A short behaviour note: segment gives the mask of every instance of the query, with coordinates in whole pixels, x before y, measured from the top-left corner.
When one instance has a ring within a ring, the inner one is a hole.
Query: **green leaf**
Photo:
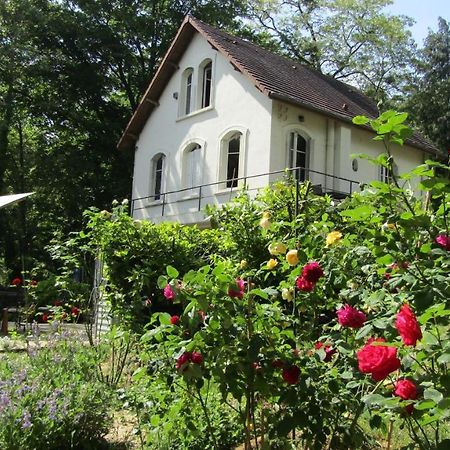
[[[408,113],[404,112],[405,113],[397,113],[389,119],[389,122],[394,125],[401,124],[408,118]]]
[[[443,353],[437,358],[437,362],[440,364],[446,364],[450,363],[450,353]]]
[[[357,115],[359,116],[355,116],[352,120],[353,123],[357,125],[364,125],[368,123],[369,122],[369,118],[365,117],[367,116]]]
[[[340,212],[340,216],[347,217],[355,221],[366,221],[376,210],[373,206],[369,205],[363,205],[353,209],[347,210]]]
[[[437,390],[433,388],[428,388],[424,390],[424,394],[423,395],[424,399],[426,399],[433,400],[437,405],[443,398],[443,394]]]
[[[177,278],[179,276],[179,272],[173,266],[169,265],[166,268],[166,272],[169,277],[172,278]]]
[[[168,283],[168,280],[166,276],[162,275],[160,276],[159,276],[157,280],[157,284],[160,289],[164,289]]]
[[[417,410],[425,410],[433,408],[436,404],[433,400],[423,400],[419,402],[413,407]]]

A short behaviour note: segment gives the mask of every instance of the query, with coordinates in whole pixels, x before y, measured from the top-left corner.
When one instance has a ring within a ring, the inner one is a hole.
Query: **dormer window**
[[[201,108],[204,108],[210,106],[211,102],[212,75],[212,63],[209,61],[203,69],[202,84],[202,93]]]

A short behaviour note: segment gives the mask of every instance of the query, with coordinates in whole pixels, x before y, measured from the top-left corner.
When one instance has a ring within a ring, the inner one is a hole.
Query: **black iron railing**
[[[254,187],[249,187],[247,183],[250,180],[265,177],[284,174],[290,176],[293,182],[297,182],[297,191],[299,183],[306,180],[310,180],[312,174],[325,177],[325,187],[321,184],[313,185],[314,191],[319,194],[328,194],[333,197],[341,199],[353,193],[359,186],[361,182],[337,176],[314,170],[301,167],[296,167],[260,174],[233,178],[230,188],[225,186],[230,186],[230,180],[225,180],[174,190],[164,192],[157,194],[133,198],[131,202],[131,213],[133,216],[135,211],[150,209],[160,208],[160,214],[153,215],[153,217],[165,215],[168,206],[186,201],[197,201],[196,211],[201,211],[202,207],[209,202],[205,200],[214,198],[218,195],[222,195],[229,194],[231,200],[233,194],[241,187],[245,187],[247,192],[261,189],[262,186]],[[339,183],[339,187],[328,187],[328,179]],[[218,187],[219,190],[205,195],[206,188]],[[179,195],[184,193],[191,194],[186,198],[180,198]],[[348,189],[342,189],[341,183],[348,187]],[[176,197],[172,200],[170,197]]]

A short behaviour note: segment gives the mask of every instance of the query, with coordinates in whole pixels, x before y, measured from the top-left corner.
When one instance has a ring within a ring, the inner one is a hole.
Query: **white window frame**
[[[307,181],[310,177],[309,173],[309,169],[311,169],[312,161],[312,140],[309,134],[303,130],[296,127],[294,128],[288,128],[286,131],[286,167],[292,169],[296,167],[295,163],[296,159],[295,157],[297,152],[298,151],[291,147],[291,136],[294,135],[294,140],[295,136],[299,137],[305,141],[305,164],[304,171],[300,170],[300,174],[299,181]],[[292,175],[296,178],[298,177],[297,171],[292,171]],[[297,148],[297,145],[293,146]],[[297,140],[295,140],[296,144]]]
[[[245,183],[239,179],[236,186],[229,185],[227,178],[229,146],[230,141],[238,135],[240,138],[239,153],[238,166],[238,173],[236,174],[236,178],[243,178],[246,174],[246,159],[247,151],[248,129],[239,126],[235,126],[229,128],[222,133],[219,138],[219,156],[218,181],[220,181],[219,190],[230,190],[243,185]]]
[[[187,67],[183,72],[181,79],[180,93],[179,114],[179,118],[190,114],[194,111],[195,107],[194,101],[195,97],[194,92],[194,69],[191,67]]]
[[[151,200],[156,202],[161,201],[161,197],[165,190],[167,158],[166,154],[159,152],[152,157],[151,162],[150,187],[150,191],[149,195]],[[157,192],[157,185],[158,171],[160,175],[159,192]],[[161,169],[158,169],[158,162],[162,160]]]

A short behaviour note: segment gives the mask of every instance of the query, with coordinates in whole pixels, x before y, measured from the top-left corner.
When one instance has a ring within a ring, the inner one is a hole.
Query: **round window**
[[[356,171],[354,172],[358,171],[358,161],[357,159],[353,159],[352,162],[352,167],[353,171]]]

